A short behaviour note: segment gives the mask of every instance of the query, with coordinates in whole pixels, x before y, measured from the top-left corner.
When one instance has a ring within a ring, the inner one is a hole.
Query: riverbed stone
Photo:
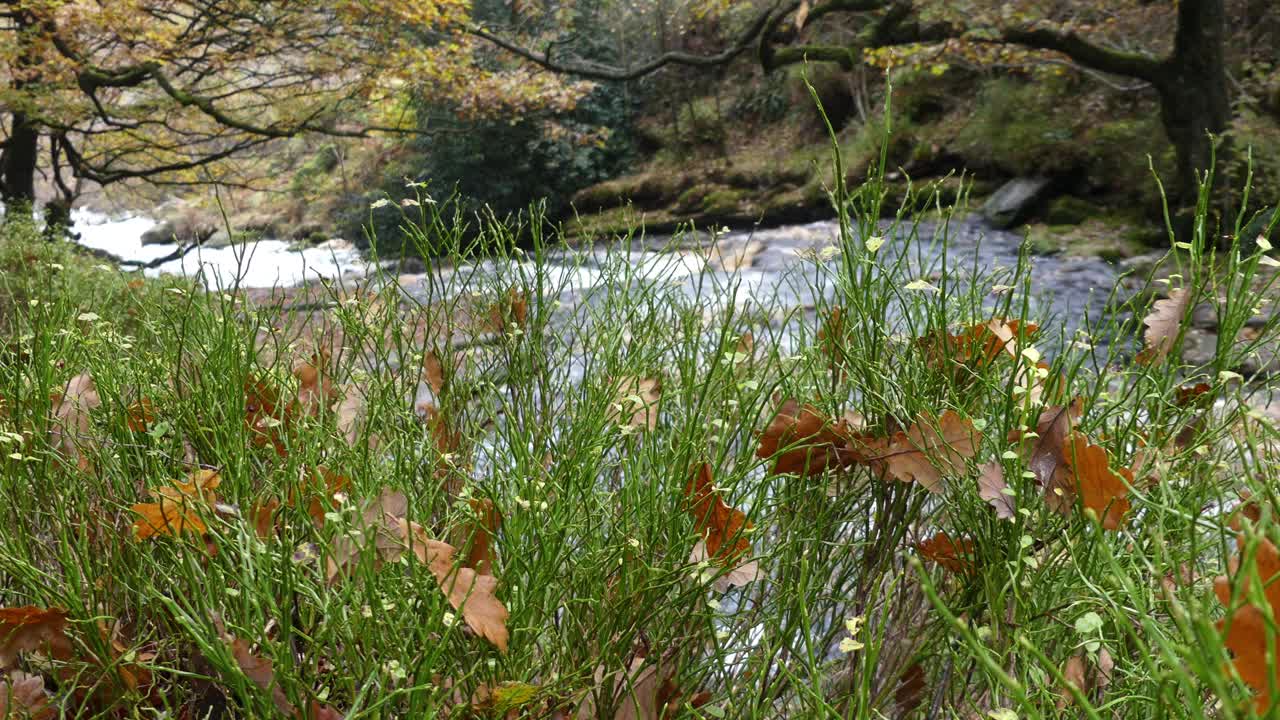
[[[1000,228],[1010,228],[1028,217],[1046,198],[1051,186],[1051,179],[1046,177],[1026,177],[1011,179],[990,196],[982,208],[982,215],[994,226]]]
[[[167,244],[171,244],[175,242],[175,236],[178,230],[172,221],[162,221],[141,234],[140,238],[142,245]]]

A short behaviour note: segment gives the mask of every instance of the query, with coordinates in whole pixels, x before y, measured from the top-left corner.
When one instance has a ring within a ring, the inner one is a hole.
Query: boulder
[[[1051,185],[1051,179],[1043,177],[1029,177],[1010,180],[993,193],[984,204],[981,211],[983,216],[994,226],[1000,228],[1009,228],[1027,218],[1045,199]]]
[[[162,221],[142,233],[140,237],[142,245],[167,244],[171,244],[175,242],[175,236],[178,230],[172,221]]]

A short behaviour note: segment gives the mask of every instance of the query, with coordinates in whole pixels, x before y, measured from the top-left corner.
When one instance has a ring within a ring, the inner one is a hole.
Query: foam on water
[[[171,274],[192,277],[200,273],[208,288],[228,288],[238,283],[240,287],[287,287],[323,277],[331,278],[343,275],[362,275],[368,269],[359,251],[348,243],[338,240],[299,250],[281,240],[262,240],[253,243],[216,248],[198,248],[183,257],[146,270],[147,275]],[[141,235],[157,223],[146,216],[111,217],[93,211],[76,209],[72,212],[73,230],[80,234],[80,243],[88,247],[103,250],[123,259],[145,262],[169,255],[178,248],[172,244],[142,245]]]

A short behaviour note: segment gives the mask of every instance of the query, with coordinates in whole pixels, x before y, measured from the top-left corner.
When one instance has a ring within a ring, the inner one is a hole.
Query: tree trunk
[[[12,128],[4,149],[0,156],[0,195],[6,204],[11,206],[22,203],[30,204],[34,202],[35,194],[35,176],[39,143],[39,132],[25,112],[18,111],[12,113]]]
[[[1182,0],[1179,7],[1178,27],[1174,52],[1163,65],[1160,79],[1156,84],[1161,100],[1162,121],[1176,154],[1176,190],[1180,204],[1193,204],[1198,190],[1197,172],[1202,176],[1210,169],[1215,140],[1222,140],[1231,119],[1225,63],[1226,19],[1224,0]],[[1222,162],[1226,149],[1225,145],[1219,145],[1218,160]]]

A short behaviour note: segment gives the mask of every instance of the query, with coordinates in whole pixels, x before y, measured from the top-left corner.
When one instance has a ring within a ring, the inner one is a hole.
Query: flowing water
[[[685,286],[691,294],[705,295],[708,281],[719,287],[734,287],[738,300],[769,297],[782,306],[812,306],[821,285],[817,263],[804,261],[815,254],[837,263],[831,250],[840,235],[837,221],[830,220],[759,230],[732,230],[719,238],[711,273],[704,275],[705,252],[664,235],[634,242],[627,255],[636,274],[646,280]],[[224,288],[238,284],[241,288],[288,287],[323,278],[360,278],[373,270],[356,249],[341,240],[299,250],[280,240],[263,240],[247,245],[196,249],[186,256],[145,271],[149,275],[168,274],[202,278],[208,288]],[[1098,313],[1118,275],[1116,266],[1097,258],[1050,256],[1032,259],[1033,314],[1046,320],[1056,318],[1069,330],[1076,328],[1086,312]],[[993,228],[975,216],[953,220],[946,228],[949,266],[961,270],[960,276],[980,276],[1016,265],[1022,235]],[[140,235],[155,223],[144,216],[112,218],[88,211],[76,211],[72,216],[82,243],[128,260],[149,261],[175,251],[174,245],[141,245]],[[606,247],[552,252],[546,270],[552,287],[562,287],[560,301],[571,306],[590,298],[591,290],[610,278],[606,271]],[[940,227],[925,223],[912,243],[909,266],[926,281],[938,268]],[[425,274],[399,276],[404,291],[423,300],[430,284]],[[893,255],[906,238],[890,238],[880,254]]]

